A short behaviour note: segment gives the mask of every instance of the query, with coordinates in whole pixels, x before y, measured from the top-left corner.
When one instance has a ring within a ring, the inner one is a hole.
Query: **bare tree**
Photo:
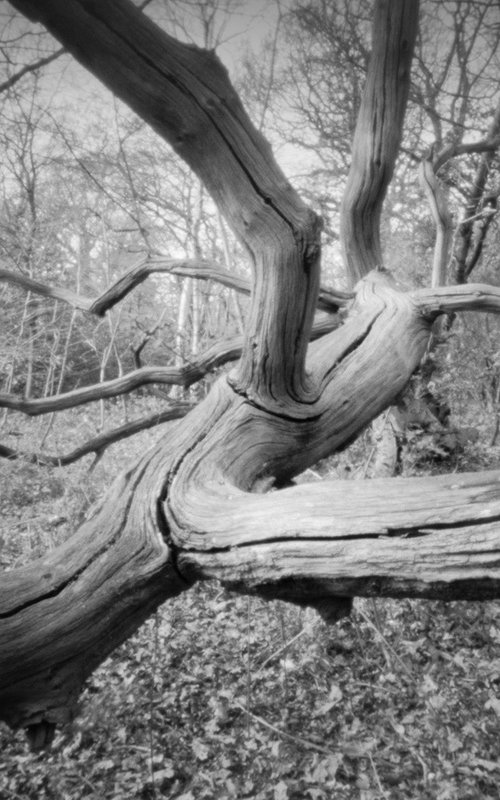
[[[5,573],[0,588],[0,705],[2,717],[13,726],[26,726],[35,745],[47,742],[56,725],[67,720],[86,676],[161,603],[187,589],[198,579],[216,578],[239,591],[313,606],[331,621],[348,612],[354,595],[470,599],[500,597],[498,472],[369,482],[330,482],[288,486],[294,475],[348,443],[403,390],[428,347],[433,321],[447,311],[500,310],[500,290],[486,285],[430,288],[403,293],[382,268],[366,272],[376,259],[378,208],[371,225],[356,215],[354,205],[370,198],[374,185],[383,193],[397,152],[417,23],[417,0],[394,3],[377,0],[374,11],[375,40],[363,103],[377,110],[373,135],[385,155],[369,143],[369,158],[354,159],[353,190],[344,212],[371,263],[366,264],[347,240],[349,278],[363,277],[339,327],[310,344],[319,294],[321,221],[302,201],[279,168],[264,137],[254,128],[215,54],[171,39],[128,0],[94,3],[87,0],[14,0],[13,5],[32,19],[42,22],[78,60],[94,73],[172,145],[197,174],[249,255],[253,271],[251,302],[237,364],[175,428],[116,481],[70,540],[29,566]],[[393,67],[386,71],[377,54],[389,50]],[[384,129],[391,140],[379,141]]]

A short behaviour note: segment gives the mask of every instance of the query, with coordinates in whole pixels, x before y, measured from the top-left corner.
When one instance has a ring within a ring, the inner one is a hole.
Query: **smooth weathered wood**
[[[376,0],[374,9],[371,59],[354,135],[352,150],[352,161],[342,202],[341,217],[341,239],[348,278],[353,285],[371,270],[383,265],[380,237],[380,218],[387,189],[391,179],[401,139],[403,122],[410,86],[410,69],[418,25],[418,0]]]

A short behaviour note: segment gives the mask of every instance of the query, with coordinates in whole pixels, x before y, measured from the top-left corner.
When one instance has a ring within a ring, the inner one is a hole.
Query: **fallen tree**
[[[35,746],[49,741],[55,726],[68,720],[86,677],[164,601],[189,588],[194,581],[214,578],[239,591],[311,605],[331,621],[348,612],[353,596],[374,596],[479,599],[500,597],[500,472],[405,480],[340,481],[294,486],[293,477],[322,458],[346,446],[403,391],[428,347],[434,321],[442,314],[470,309],[500,311],[500,291],[481,285],[402,292],[380,265],[378,226],[381,206],[393,169],[406,102],[418,12],[417,0],[376,3],[374,49],[356,137],[353,173],[343,210],[347,269],[356,288],[341,325],[310,343],[319,291],[321,220],[304,204],[277,166],[268,144],[251,123],[215,54],[179,43],[165,34],[128,0],[44,0],[13,0],[12,5],[34,20],[42,22],[67,49],[158,131],[198,174],[249,254],[253,269],[251,305],[237,366],[216,383],[208,396],[113,484],[81,528],[65,543],[31,565],[3,574],[0,586],[0,714],[12,727],[27,727]],[[367,129],[366,118],[378,120],[376,128]]]

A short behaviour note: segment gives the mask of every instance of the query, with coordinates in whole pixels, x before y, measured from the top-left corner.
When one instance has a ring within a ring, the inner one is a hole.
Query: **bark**
[[[0,713],[10,724],[31,727],[35,739],[68,718],[82,682],[98,663],[164,600],[188,587],[194,579],[214,577],[239,590],[311,604],[329,616],[344,612],[353,594],[453,598],[500,596],[499,535],[494,521],[499,517],[498,475],[435,477],[418,481],[341,482],[298,487],[259,495],[249,492],[281,484],[328,452],[342,447],[402,389],[427,347],[431,321],[427,306],[398,293],[378,274],[360,286],[357,303],[342,328],[311,345],[308,366],[318,388],[315,403],[290,405],[286,415],[269,414],[234,391],[227,379],[220,380],[207,398],[128,473],[120,478],[78,533],[64,545],[28,567],[5,574],[1,586]]]
[[[380,225],[383,203],[392,175],[402,136],[403,122],[410,85],[410,70],[418,23],[418,0],[406,0],[400,4],[379,0],[375,5],[371,55],[367,79],[355,130],[352,152],[352,160],[341,208],[341,239],[348,276],[352,284],[373,269],[382,268],[383,260],[380,237]],[[377,452],[375,460],[375,475],[394,475],[397,468],[399,445],[393,430],[396,424],[397,408],[388,412],[394,424],[382,424],[382,429],[374,430]]]
[[[189,587],[194,580],[214,577],[239,590],[313,605],[331,619],[347,611],[353,595],[483,598],[500,596],[499,473],[432,478],[415,481],[330,482],[282,489],[299,472],[348,443],[402,391],[426,350],[433,320],[449,305],[500,308],[500,292],[488,290],[405,295],[395,289],[383,271],[370,274],[361,282],[343,325],[309,345],[318,291],[319,223],[281,174],[266,143],[251,125],[214,54],[172,41],[126,0],[44,0],[15,0],[14,6],[42,22],[89,68],[165,136],[197,171],[252,257],[254,275],[250,314],[237,367],[215,384],[208,397],[115,482],[91,516],[69,541],[32,564],[5,574],[0,585],[0,715],[13,726],[27,726],[36,745],[49,738],[54,725],[68,719],[81,685],[90,672],[162,602]]]
[[[418,0],[402,0],[396,3],[386,0],[378,0],[375,4],[372,51],[367,78],[355,131],[352,150],[352,161],[341,209],[341,237],[348,276],[352,285],[371,270],[383,265],[380,237],[380,221],[383,203],[392,175],[401,140],[402,125],[410,87],[410,69],[418,23]]]

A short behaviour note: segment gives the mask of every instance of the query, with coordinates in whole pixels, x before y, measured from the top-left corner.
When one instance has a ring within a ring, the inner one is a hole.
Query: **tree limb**
[[[187,388],[203,378],[207,374],[229,362],[236,361],[242,354],[243,337],[238,336],[228,340],[217,342],[200,355],[181,366],[149,366],[141,367],[115,379],[72,390],[65,393],[38,399],[25,399],[14,394],[0,393],[0,407],[8,408],[30,416],[36,416],[63,410],[99,400],[113,398],[150,384],[178,385]],[[311,336],[313,340],[324,336],[339,326],[340,320],[329,314],[317,319],[313,327]]]
[[[437,154],[433,160],[433,164],[435,172],[439,171],[444,165],[448,161],[457,156],[471,154],[478,154],[482,153],[491,154],[496,152],[500,146],[500,137],[498,133],[494,133],[486,138],[477,142],[449,144],[445,147]],[[498,118],[498,109],[496,115]]]
[[[25,66],[16,73],[0,84],[0,93],[1,93],[11,88],[27,74],[33,72],[34,72],[51,63],[62,55],[67,52],[65,48],[62,47],[50,55],[42,58],[32,63]]]
[[[114,283],[96,298],[87,297],[63,288],[50,286],[34,280],[25,275],[0,268],[0,281],[6,281],[38,294],[63,301],[75,308],[101,316],[120,301],[131,291],[153,273],[164,273],[207,280],[213,280],[235,290],[250,293],[249,281],[220,268],[215,262],[193,259],[170,259],[146,257],[130,268]]]
[[[211,280],[239,292],[249,295],[252,289],[249,280],[220,267],[216,262],[198,259],[169,259],[157,257],[146,257],[131,267],[114,283],[96,298],[83,296],[61,287],[50,286],[32,279],[23,274],[0,268],[0,281],[5,281],[40,295],[64,301],[74,308],[101,316],[118,303],[131,291],[147,279],[151,274],[164,273],[203,280]],[[353,297],[351,293],[321,287],[318,298],[318,308],[335,312]]]
[[[32,453],[16,450],[0,443],[0,456],[12,460],[20,460],[24,462],[47,466],[66,466],[91,453],[100,454],[111,445],[142,431],[166,422],[182,418],[194,407],[188,403],[180,403],[161,412],[156,412],[148,416],[125,424],[109,431],[102,433],[79,446],[67,454],[55,455],[40,453]]]
[[[380,217],[387,189],[391,179],[402,135],[402,127],[410,86],[410,70],[418,24],[418,0],[403,0],[397,3],[378,0],[375,4],[372,40],[372,53],[353,140],[352,160],[341,208],[341,238],[349,280],[352,286],[371,270],[383,265],[380,241]]]
[[[431,320],[442,314],[464,311],[476,311],[496,313],[500,313],[500,289],[486,284],[461,284],[457,285],[414,290],[408,294],[413,301],[419,306],[423,314]]]
[[[0,268],[0,281],[4,281],[40,295],[60,300],[77,309],[88,311],[93,301],[91,299],[63,288],[50,286],[35,280],[23,274]]]
[[[186,388],[202,378],[210,371],[230,361],[237,359],[241,353],[242,337],[234,337],[234,339],[216,343],[195,360],[180,367],[171,366],[165,367],[153,366],[141,367],[113,380],[80,388],[61,394],[38,399],[25,399],[12,394],[0,393],[0,407],[8,408],[30,416],[34,416],[76,407],[97,400],[114,397],[151,384],[180,385]]]

